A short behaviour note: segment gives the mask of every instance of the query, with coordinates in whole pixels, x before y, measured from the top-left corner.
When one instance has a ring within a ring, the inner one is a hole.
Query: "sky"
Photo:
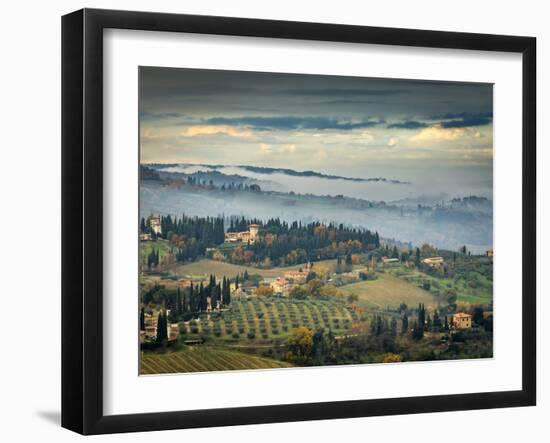
[[[308,170],[353,177],[384,177],[392,179],[434,181],[483,183],[486,188],[492,181],[493,141],[493,84],[422,81],[251,72],[140,67],[140,159],[144,163],[186,163],[264,166]]]

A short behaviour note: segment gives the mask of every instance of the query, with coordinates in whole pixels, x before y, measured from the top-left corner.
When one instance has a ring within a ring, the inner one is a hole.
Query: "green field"
[[[469,274],[474,276],[475,280],[475,287],[472,287],[466,279],[461,275],[449,278],[443,278],[430,275],[415,269],[405,269],[402,267],[388,271],[393,275],[413,285],[418,286],[426,281],[430,282],[430,291],[433,295],[444,294],[447,289],[453,289],[456,293],[458,303],[466,304],[483,305],[491,303],[493,298],[493,283],[486,276],[474,271]]]
[[[147,258],[148,254],[153,250],[151,249],[159,250],[159,256],[162,257],[168,256],[171,252],[171,248],[170,243],[166,240],[160,239],[153,241],[146,241],[140,242],[139,247],[139,251],[140,263],[147,263]]]
[[[199,372],[233,370],[262,369],[291,367],[291,364],[284,362],[219,348],[214,348],[204,345],[186,347],[184,350],[164,353],[142,352],[140,360],[140,375],[191,372]]]
[[[343,286],[338,289],[346,296],[352,294],[357,295],[360,303],[365,305],[369,308],[385,309],[387,307],[396,309],[403,302],[409,306],[413,307],[420,303],[430,306],[434,304],[434,297],[428,292],[414,285],[403,280],[388,274],[379,274],[377,280],[364,281]]]

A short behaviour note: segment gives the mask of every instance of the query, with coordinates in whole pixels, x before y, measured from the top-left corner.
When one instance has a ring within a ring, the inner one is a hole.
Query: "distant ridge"
[[[148,163],[144,165],[158,169],[174,167],[203,167],[213,169],[215,170],[227,167],[234,167],[243,169],[250,172],[262,174],[267,174],[282,173],[290,176],[301,177],[314,177],[332,180],[342,180],[356,182],[383,182],[395,184],[409,185],[412,182],[406,182],[382,177],[370,178],[364,178],[348,177],[336,175],[325,174],[310,170],[304,171],[297,171],[292,169],[282,168],[275,168],[255,166],[245,165],[214,165],[206,164],[184,163],[172,163],[168,164],[156,163]]]

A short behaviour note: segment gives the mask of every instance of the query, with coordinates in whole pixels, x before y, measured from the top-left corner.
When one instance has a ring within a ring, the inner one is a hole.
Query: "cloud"
[[[177,112],[157,112],[141,111],[139,114],[141,119],[148,120],[172,119],[180,118],[184,118],[185,116],[184,114]]]
[[[373,140],[374,142],[374,135],[369,131],[363,131],[360,135],[361,141],[367,143],[367,144],[372,142]]]
[[[338,97],[349,96],[387,96],[403,94],[408,94],[410,91],[406,89],[376,89],[354,88],[328,88],[308,89],[305,88],[301,89],[292,89],[284,91],[289,94],[293,94],[305,96],[334,96]]]
[[[448,113],[440,115],[432,116],[431,119],[434,120],[438,120],[459,119],[471,117],[481,117],[493,119],[493,111],[488,111],[490,112],[474,113],[461,112],[459,113]]]
[[[387,145],[390,147],[394,147],[398,144],[398,140],[399,141],[397,137],[391,137],[388,142]]]
[[[435,120],[439,122],[432,124],[416,120],[410,120],[392,123],[385,126],[389,129],[411,129],[409,130],[428,128],[434,126],[438,126],[449,129],[454,128],[463,128],[481,126],[492,123],[492,112],[472,114],[462,112],[460,113],[449,113],[430,117],[430,120]]]
[[[440,123],[443,128],[461,128],[479,126],[487,125],[492,123],[492,118],[478,117],[473,116],[471,117],[465,117],[460,119],[454,120],[444,121]]]
[[[231,118],[219,117],[207,119],[206,122],[209,125],[232,125],[252,127],[257,130],[291,130],[308,129],[323,130],[328,129],[349,130],[374,127],[386,123],[382,120],[374,120],[366,119],[358,121],[348,121],[327,117],[309,117],[287,116],[256,117],[248,116]]]
[[[291,143],[282,144],[278,145],[274,145],[266,143],[260,143],[259,147],[261,152],[265,154],[291,154],[297,151],[297,147],[295,144]]]
[[[464,136],[465,130],[461,128],[444,128],[439,125],[434,125],[436,126],[429,127],[422,130],[417,134],[409,139],[414,142],[445,141],[454,141],[459,139]]]
[[[416,129],[425,128],[429,126],[428,124],[423,122],[410,120],[406,121],[394,123],[387,125],[387,128],[392,129]]]
[[[254,133],[248,128],[240,128],[232,126],[224,125],[197,125],[188,127],[182,134],[187,137],[192,137],[202,135],[226,135],[234,137],[251,137]]]
[[[487,125],[493,122],[493,112],[471,113],[462,112],[460,113],[449,113],[432,117],[435,120],[441,120],[440,125],[445,128],[461,128]]]

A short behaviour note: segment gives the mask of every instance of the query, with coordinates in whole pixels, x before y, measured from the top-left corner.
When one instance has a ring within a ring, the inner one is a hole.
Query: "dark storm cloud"
[[[241,125],[252,126],[256,129],[296,130],[299,129],[313,129],[322,130],[326,129],[349,130],[374,127],[386,123],[382,120],[373,120],[367,119],[356,122],[342,121],[335,118],[319,117],[273,116],[275,117],[254,117],[244,116],[246,117],[230,118],[219,117],[207,119],[205,123],[213,125]]]
[[[410,119],[423,123],[441,120],[457,120],[452,125],[459,125],[467,116],[460,117],[461,112],[472,114],[492,110],[492,85],[488,84],[350,77],[256,72],[161,68],[141,67],[140,72],[140,110],[165,115],[167,121],[171,113],[181,113],[196,120],[215,117],[240,118],[247,116],[300,116],[305,118],[324,117],[332,120],[324,124],[328,127],[347,129],[349,125],[340,126],[334,123],[355,122],[363,116],[376,116],[393,124],[406,124]],[[370,127],[371,121],[359,127]],[[429,119],[434,115],[439,115],[439,119]],[[325,126],[317,122],[317,127]],[[288,126],[296,126],[295,122]]]
[[[173,119],[181,118],[185,117],[185,115],[181,113],[177,112],[158,112],[140,111],[140,118],[150,120]]]
[[[324,88],[320,89],[296,89],[283,91],[284,93],[291,94],[296,94],[304,96],[340,97],[353,96],[389,96],[393,95],[406,94],[410,92],[409,90],[401,89],[363,89]]]
[[[408,121],[399,122],[397,123],[393,123],[388,125],[387,128],[392,129],[418,129],[425,128],[429,126],[427,123],[419,121],[408,120]]]
[[[481,117],[471,117],[469,118],[464,118],[457,120],[453,120],[441,122],[441,126],[444,128],[459,128],[481,126],[491,124],[493,119]]]
[[[440,123],[443,128],[458,128],[480,126],[487,125],[492,123],[493,117],[493,112],[485,112],[481,113],[473,114],[463,112],[461,113],[448,113],[440,117],[445,120]]]
[[[437,115],[432,117],[433,120],[444,119],[456,119],[476,117],[483,118],[488,118],[492,119],[493,115],[493,112],[483,112],[474,114],[465,112],[461,112],[459,113],[448,113],[441,115]]]
[[[410,129],[410,130],[427,128],[427,127],[435,125],[447,129],[456,128],[473,127],[486,125],[492,123],[492,112],[485,112],[474,114],[463,112],[458,113],[448,113],[440,115],[430,116],[429,121],[409,120],[389,124],[385,127],[389,129]]]

